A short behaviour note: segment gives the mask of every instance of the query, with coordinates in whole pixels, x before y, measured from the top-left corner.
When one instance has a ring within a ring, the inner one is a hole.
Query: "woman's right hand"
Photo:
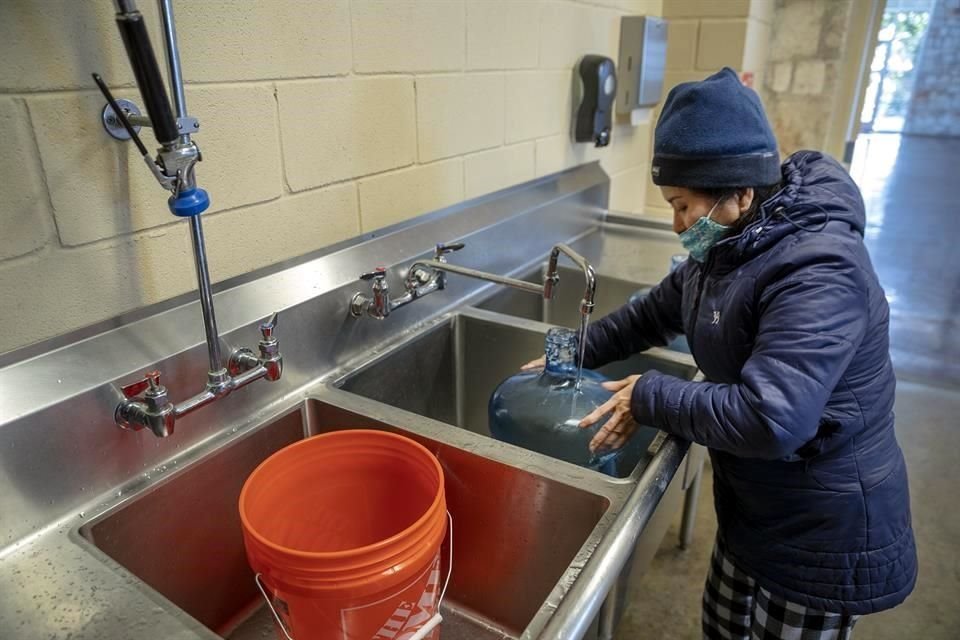
[[[530,371],[545,368],[545,362],[546,364],[545,355],[538,358],[525,364],[521,368],[522,371]]]

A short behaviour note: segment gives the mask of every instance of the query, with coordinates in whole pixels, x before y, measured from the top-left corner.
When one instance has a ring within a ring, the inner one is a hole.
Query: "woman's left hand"
[[[606,402],[584,418],[579,423],[579,428],[586,428],[598,423],[606,414],[611,414],[608,420],[591,441],[589,447],[592,453],[601,450],[613,450],[622,447],[636,430],[638,426],[634,420],[631,411],[631,399],[634,387],[641,375],[634,375],[621,380],[602,383],[605,388],[616,393]]]

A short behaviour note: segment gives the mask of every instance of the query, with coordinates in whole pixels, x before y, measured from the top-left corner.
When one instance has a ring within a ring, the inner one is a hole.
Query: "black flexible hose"
[[[138,10],[117,12],[116,20],[142,97],[157,141],[163,145],[172,143],[178,139],[178,131],[161,73],[153,51],[142,15]]]

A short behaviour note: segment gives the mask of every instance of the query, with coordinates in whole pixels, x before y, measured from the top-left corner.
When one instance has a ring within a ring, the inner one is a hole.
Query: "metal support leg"
[[[597,622],[597,640],[613,640],[620,621],[628,605],[628,597],[636,550],[630,556],[613,588],[609,592],[599,612]],[[591,636],[587,635],[585,640]]]
[[[687,490],[686,490],[681,524],[679,544],[680,548],[686,550],[691,546],[693,538],[693,532],[700,490],[704,471],[702,466],[701,466],[693,481]]]

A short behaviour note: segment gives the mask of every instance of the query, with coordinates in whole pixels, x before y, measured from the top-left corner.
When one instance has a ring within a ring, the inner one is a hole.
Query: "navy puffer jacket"
[[[765,588],[792,601],[823,611],[866,614],[889,608],[903,601],[915,585],[917,566],[904,459],[895,437],[893,409],[895,382],[888,346],[888,306],[864,245],[865,212],[860,193],[842,166],[820,153],[805,151],[791,156],[782,167],[785,188],[761,206],[761,214],[740,233],[715,245],[702,265],[690,259],[636,304],[628,304],[590,326],[585,365],[591,368],[663,344],[683,332],[707,382],[691,382],[651,370],[636,383],[631,403],[635,420],[709,447],[715,475],[715,503],[722,541],[741,567]]]

